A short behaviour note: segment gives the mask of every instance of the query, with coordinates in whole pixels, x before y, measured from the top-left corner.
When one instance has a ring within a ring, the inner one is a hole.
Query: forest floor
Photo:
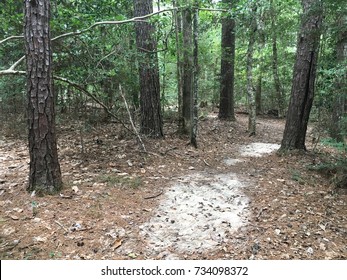
[[[59,195],[40,197],[26,192],[28,169],[28,153],[26,140],[0,133],[0,259],[245,259],[347,259],[347,195],[336,191],[330,180],[309,167],[320,163],[322,157],[338,153],[334,149],[318,144],[313,152],[311,133],[308,133],[307,144],[310,152],[280,156],[275,153],[281,141],[285,120],[259,116],[257,123],[257,136],[249,137],[246,131],[248,116],[238,113],[236,122],[219,121],[214,113],[200,120],[198,141],[199,147],[195,149],[188,145],[189,139],[177,136],[175,123],[167,122],[165,126],[166,139],[162,140],[143,139],[148,153],[143,153],[132,136],[118,124],[104,124],[93,127],[86,127],[79,123],[59,126],[59,154],[64,183],[64,188]]]

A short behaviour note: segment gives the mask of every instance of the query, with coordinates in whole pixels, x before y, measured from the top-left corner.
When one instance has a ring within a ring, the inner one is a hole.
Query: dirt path
[[[337,196],[326,179],[306,168],[319,158],[315,155],[296,155],[280,158],[274,152],[281,140],[284,122],[276,119],[259,118],[257,136],[249,138],[245,130],[247,117],[240,114],[236,123],[221,122],[214,117],[210,117],[200,123],[199,150],[186,146],[187,139],[176,137],[174,125],[166,126],[167,139],[160,141],[145,139],[145,145],[150,153],[146,155],[139,153],[137,143],[116,125],[99,126],[90,132],[78,133],[81,124],[75,124],[60,130],[59,151],[65,186],[60,196],[48,197],[33,197],[25,192],[28,158],[25,142],[7,137],[0,142],[0,251],[2,259],[213,259],[329,259],[346,258],[346,196]],[[98,143],[95,139],[102,139],[102,146]]]

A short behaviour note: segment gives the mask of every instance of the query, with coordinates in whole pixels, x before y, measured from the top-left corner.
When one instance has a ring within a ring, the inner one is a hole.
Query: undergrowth
[[[331,179],[331,182],[338,188],[347,188],[347,146],[345,143],[337,142],[331,139],[323,139],[322,144],[333,148],[336,150],[336,154],[325,154],[321,156],[319,163],[309,166],[309,170],[315,170]]]

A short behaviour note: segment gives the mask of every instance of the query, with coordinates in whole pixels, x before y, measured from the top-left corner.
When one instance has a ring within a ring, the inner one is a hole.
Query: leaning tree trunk
[[[52,59],[49,22],[50,18],[50,0],[37,0],[35,1],[25,1],[25,27],[24,33],[26,53],[27,85],[28,113],[29,150],[30,158],[29,184],[27,188],[29,192],[35,191],[39,194],[53,194],[60,190],[62,186],[62,182],[60,166],[58,160],[55,124],[55,98],[53,89],[52,74]]]
[[[313,103],[315,82],[318,56],[321,30],[322,16],[322,6],[320,0],[302,0],[303,12],[297,46],[296,60],[294,68],[291,94],[284,133],[280,150],[282,152],[293,149],[306,150],[305,141],[308,122],[311,109]]]
[[[155,27],[150,23],[143,20],[135,23],[137,48],[139,53],[139,69],[140,91],[141,133],[151,137],[158,138],[163,137],[163,129],[161,108],[160,101],[160,86],[157,51],[157,43],[155,37]],[[134,17],[143,16],[153,12],[153,4],[152,0],[134,0]]]
[[[192,125],[191,120],[191,114],[193,90],[193,55],[192,46],[193,42],[192,40],[193,36],[192,25],[192,12],[190,6],[182,11],[183,35],[183,88],[183,102],[182,106],[183,120],[183,131],[185,134],[189,134],[191,130]]]
[[[235,120],[234,105],[234,76],[235,54],[235,20],[228,15],[222,19],[221,52],[222,50],[221,63],[221,67],[220,98],[219,117],[220,119]],[[231,7],[233,0],[223,0],[223,3],[227,4]]]
[[[256,38],[257,24],[255,16],[256,9],[257,8],[253,7],[254,15],[251,21],[249,42],[247,52],[247,84],[248,106],[249,106],[248,110],[249,114],[248,129],[249,135],[252,136],[256,134],[256,107],[255,92],[253,82],[253,61],[254,47]]]

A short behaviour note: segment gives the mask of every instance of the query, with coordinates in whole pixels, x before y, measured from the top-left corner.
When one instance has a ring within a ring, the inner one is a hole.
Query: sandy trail
[[[212,249],[216,246],[228,241],[236,230],[247,223],[248,210],[247,210],[249,199],[243,192],[243,188],[251,183],[250,179],[235,173],[220,174],[204,173],[200,172],[177,178],[174,184],[165,192],[164,197],[156,211],[154,216],[146,223],[140,226],[140,234],[146,240],[147,246],[146,250],[149,255],[156,256],[166,259],[180,259],[179,254],[198,254]],[[223,162],[228,165],[235,165],[239,162],[242,162],[244,157],[259,157],[265,154],[271,153],[279,148],[278,144],[258,143],[253,143],[239,147],[239,158],[234,159],[228,158]]]

